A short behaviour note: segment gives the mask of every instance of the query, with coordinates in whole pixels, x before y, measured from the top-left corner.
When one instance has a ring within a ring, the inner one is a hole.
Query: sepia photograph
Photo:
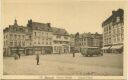
[[[75,0],[18,0],[2,0],[2,16],[3,22],[2,20],[3,30],[3,76],[14,75],[37,75],[68,76],[124,76],[124,67],[123,63],[124,59],[124,17],[125,1],[97,1]]]

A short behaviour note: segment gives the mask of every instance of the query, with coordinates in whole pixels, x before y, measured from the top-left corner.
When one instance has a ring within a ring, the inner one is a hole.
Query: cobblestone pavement
[[[21,59],[15,61],[13,57],[4,57],[3,63],[4,69],[4,74],[7,75],[85,75],[106,76],[114,76],[114,75],[118,76],[122,76],[123,72],[123,55],[121,54],[104,54],[104,56],[92,57],[83,57],[81,54],[77,53],[75,58],[72,57],[72,54],[65,54],[57,55],[59,54],[45,55],[41,55],[40,58],[40,65],[36,65],[36,57],[35,55],[25,56],[21,56]]]

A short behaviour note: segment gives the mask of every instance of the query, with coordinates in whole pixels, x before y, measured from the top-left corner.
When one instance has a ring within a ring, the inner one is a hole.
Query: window
[[[25,46],[25,42],[22,42],[22,45]]]
[[[38,43],[39,44],[40,44],[39,40]]]
[[[59,39],[62,37],[58,35],[55,37]]]
[[[50,45],[52,45],[52,42],[50,42]]]
[[[66,36],[64,36],[64,39],[68,39],[68,37]]]
[[[24,35],[22,36],[23,38],[24,40]]]
[[[8,37],[6,34],[6,39]]]
[[[14,45],[17,46],[17,42],[15,42]]]
[[[10,42],[10,46],[13,46],[13,42]]]
[[[17,36],[15,33],[15,38],[16,40]]]
[[[120,22],[120,17],[116,17],[116,22]]]
[[[20,39],[20,34],[19,37]]]
[[[10,34],[10,37],[12,37],[12,34]]]
[[[4,40],[4,45],[6,45],[6,42]]]

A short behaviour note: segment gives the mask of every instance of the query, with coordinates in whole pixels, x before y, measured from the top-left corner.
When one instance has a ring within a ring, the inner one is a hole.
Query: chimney
[[[114,10],[113,9],[112,14],[115,14],[116,11]]]
[[[48,27],[51,27],[51,23],[47,23]]]
[[[28,27],[32,27],[32,19],[30,19],[29,21],[28,19],[28,24],[27,25]]]
[[[15,18],[14,22],[14,26],[15,24],[17,27],[18,23],[17,25],[17,20]]]

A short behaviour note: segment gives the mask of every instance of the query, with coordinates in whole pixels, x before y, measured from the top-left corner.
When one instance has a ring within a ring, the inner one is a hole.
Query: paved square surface
[[[3,63],[4,69],[4,74],[7,75],[79,75],[87,75],[104,76],[122,76],[123,74],[123,54],[104,54],[104,56],[92,57],[83,57],[81,54],[77,53],[75,58],[72,57],[72,54],[64,54],[58,55],[60,54],[44,55],[40,55],[40,65],[36,65],[36,57],[35,55],[25,56],[21,56],[21,59],[15,61],[13,57],[4,57]]]

